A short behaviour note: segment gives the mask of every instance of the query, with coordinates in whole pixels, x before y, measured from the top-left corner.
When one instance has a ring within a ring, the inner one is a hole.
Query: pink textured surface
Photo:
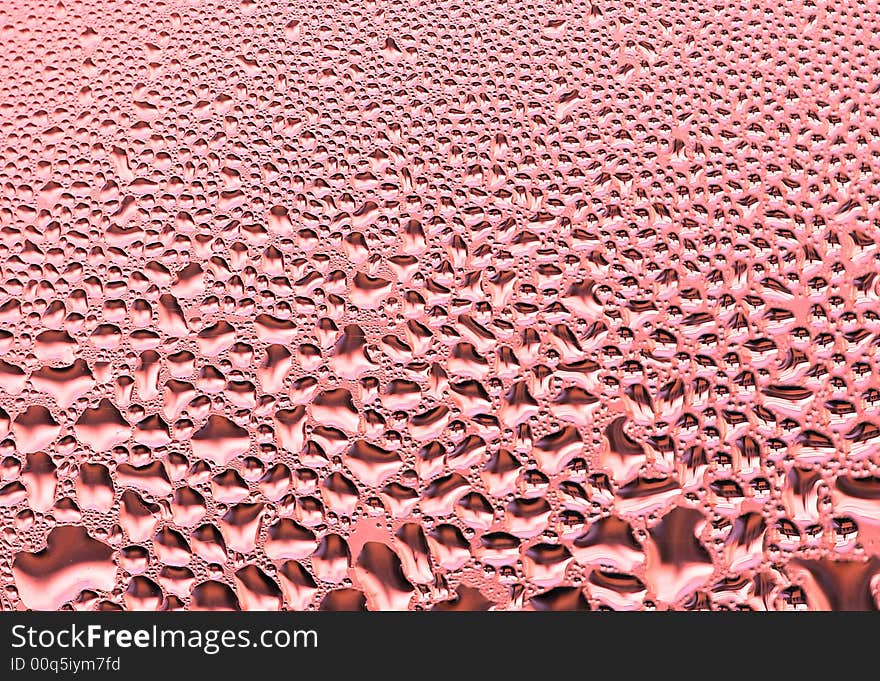
[[[880,574],[880,472],[876,348],[880,340],[878,258],[878,13],[859,1],[657,2],[342,2],[1,0],[0,10],[0,495],[2,609],[268,609],[875,608]]]

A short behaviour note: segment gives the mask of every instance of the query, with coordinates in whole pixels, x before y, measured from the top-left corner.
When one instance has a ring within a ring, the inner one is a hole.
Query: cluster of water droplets
[[[0,6],[0,580],[2,609],[696,609],[875,608],[880,574],[880,392],[875,355],[880,338],[877,76],[880,18],[865,2],[761,1],[707,5],[684,0],[521,2],[118,0],[4,0]]]

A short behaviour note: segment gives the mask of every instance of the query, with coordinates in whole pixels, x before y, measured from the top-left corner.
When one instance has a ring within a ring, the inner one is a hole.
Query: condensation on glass
[[[880,393],[875,356],[880,337],[877,77],[880,18],[869,2],[781,0],[731,3],[589,1],[345,2],[1,0],[0,28],[0,609],[371,609],[873,609],[880,575]]]

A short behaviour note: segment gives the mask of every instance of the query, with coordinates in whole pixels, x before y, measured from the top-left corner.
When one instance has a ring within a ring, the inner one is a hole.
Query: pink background
[[[538,2],[121,2],[0,0],[0,576],[2,609],[759,609],[873,609],[877,606],[880,408],[875,352],[880,339],[876,103],[880,17],[863,2]]]

